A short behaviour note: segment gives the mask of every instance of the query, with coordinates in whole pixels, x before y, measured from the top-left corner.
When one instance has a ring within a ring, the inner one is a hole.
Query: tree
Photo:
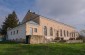
[[[80,32],[80,36],[81,35],[85,37],[85,30],[81,30]]]
[[[9,28],[13,28],[17,26],[19,22],[18,23],[19,19],[18,21],[17,16],[14,10],[11,15],[10,13],[7,18],[6,18],[4,23],[3,21],[2,30],[2,34],[6,35],[7,33],[7,29]]]
[[[85,43],[85,30],[81,30],[80,32],[80,36],[78,37],[81,37]]]

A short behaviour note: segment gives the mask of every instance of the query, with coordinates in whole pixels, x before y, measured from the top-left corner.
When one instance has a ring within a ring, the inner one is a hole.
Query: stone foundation
[[[38,44],[43,43],[47,43],[47,41],[44,36],[36,35],[30,35],[26,37],[29,37],[28,42],[30,44]]]

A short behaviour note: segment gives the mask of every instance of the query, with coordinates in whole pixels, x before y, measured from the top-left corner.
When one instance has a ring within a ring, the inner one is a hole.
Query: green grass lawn
[[[78,44],[71,44],[59,43],[51,44],[53,43],[49,44],[36,44],[34,45],[24,44],[10,43],[5,42],[7,43],[5,43],[1,42],[0,47],[0,55],[85,55],[85,44],[84,43]]]

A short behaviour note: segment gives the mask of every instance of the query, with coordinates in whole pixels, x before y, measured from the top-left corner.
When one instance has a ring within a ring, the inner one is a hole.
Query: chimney
[[[31,10],[27,11],[30,12],[31,12]]]

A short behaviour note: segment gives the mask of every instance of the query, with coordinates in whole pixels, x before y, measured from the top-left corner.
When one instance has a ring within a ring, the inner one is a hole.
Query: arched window
[[[62,30],[60,30],[60,36],[62,36]]]
[[[72,33],[70,33],[70,37],[72,37]]]
[[[56,36],[59,37],[59,31],[57,31]]]
[[[66,37],[66,34],[64,29],[64,37]]]
[[[50,27],[50,36],[53,36],[53,29],[54,28]]]
[[[72,38],[74,36],[72,31]]]
[[[74,33],[74,38],[75,36],[75,31]]]
[[[69,34],[69,33],[67,30],[67,38]]]
[[[44,26],[44,35],[47,36],[47,28],[48,27]]]

